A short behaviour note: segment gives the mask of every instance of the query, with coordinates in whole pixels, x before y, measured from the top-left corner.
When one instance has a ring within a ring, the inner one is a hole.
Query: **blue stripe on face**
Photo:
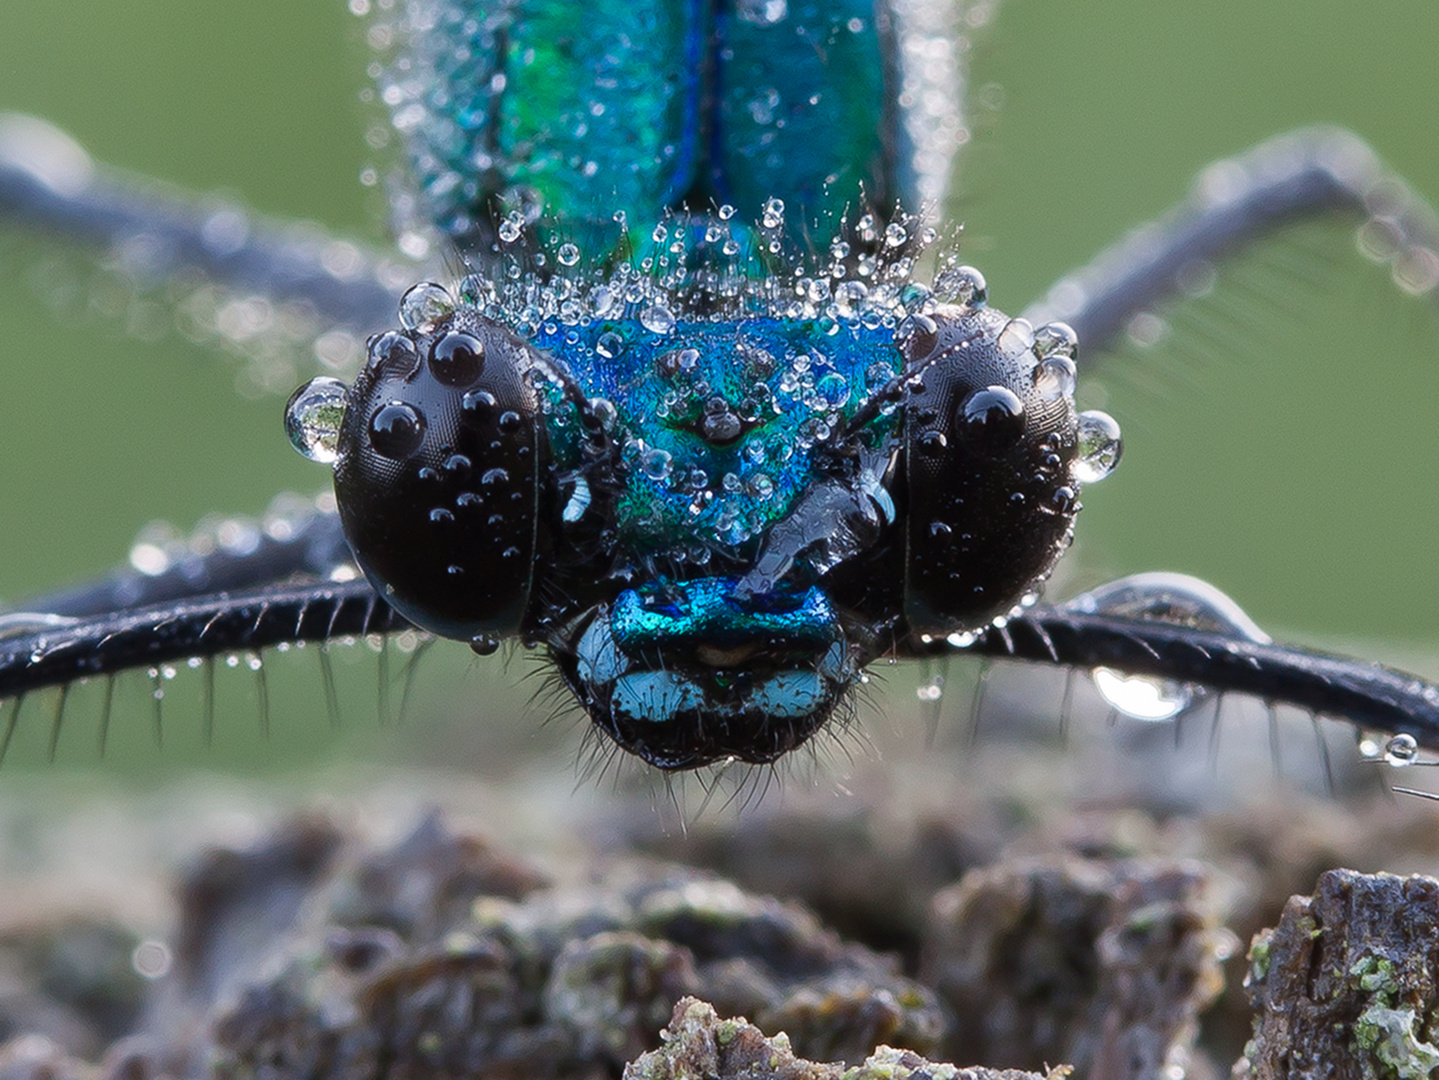
[[[741,604],[735,597],[735,579],[714,577],[624,591],[615,602],[608,626],[616,646],[627,652],[711,644],[723,647],[782,639],[786,646],[821,654],[824,648],[841,637],[836,614],[823,590],[813,587],[800,594],[758,596]]]
[[[816,672],[795,670],[782,672],[759,684],[750,694],[748,705],[777,718],[792,719],[808,716],[823,707],[830,692],[823,678]]]
[[[677,674],[665,671],[647,671],[628,674],[618,679],[612,692],[611,703],[612,710],[632,720],[660,723],[667,722],[683,711],[701,709],[705,703],[705,695],[699,686]]]

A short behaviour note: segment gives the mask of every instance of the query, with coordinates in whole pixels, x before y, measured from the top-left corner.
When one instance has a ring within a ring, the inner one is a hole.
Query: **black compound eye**
[[[425,416],[413,406],[399,401],[391,401],[375,411],[370,420],[369,433],[370,444],[376,453],[393,460],[400,461],[412,456],[420,447],[424,439],[426,424]]]
[[[430,371],[439,382],[448,386],[462,388],[472,386],[480,377],[484,368],[484,346],[476,336],[462,330],[451,330],[439,337],[431,347],[429,362]]]
[[[971,393],[961,402],[955,417],[955,431],[969,446],[982,453],[991,454],[1001,453],[1018,443],[1024,434],[1026,421],[1024,403],[1016,393],[1004,386],[991,385]]]
[[[346,536],[361,568],[383,598],[418,626],[450,638],[485,641],[518,632],[525,617],[538,565],[543,563],[549,536],[539,519],[540,479],[548,467],[545,427],[536,390],[527,376],[535,360],[527,345],[508,331],[462,309],[421,330],[387,332],[370,340],[370,360],[346,395],[334,485]]]
[[[905,484],[901,495],[906,537],[904,613],[911,632],[941,636],[980,628],[1010,610],[1037,587],[1066,547],[1078,501],[1070,470],[1079,440],[1071,380],[1035,378],[1042,359],[1011,326],[1028,327],[986,307],[942,310],[936,317],[937,337],[923,374],[922,386],[905,401]]]

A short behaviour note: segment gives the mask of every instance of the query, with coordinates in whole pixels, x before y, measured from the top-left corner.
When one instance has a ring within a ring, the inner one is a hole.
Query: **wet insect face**
[[[366,366],[350,389],[325,376],[296,391],[286,415],[293,442],[308,456],[333,464],[340,515],[357,560],[376,590],[412,622],[488,653],[506,636],[543,647],[592,721],[621,747],[664,769],[686,769],[725,759],[769,763],[803,743],[830,719],[875,659],[902,643],[976,632],[1027,603],[1069,543],[1082,479],[1098,479],[1118,460],[1117,430],[1106,415],[1074,411],[1074,333],[1061,323],[1036,329],[986,307],[983,278],[965,266],[944,274],[949,304],[920,289],[906,293],[914,313],[883,292],[849,289],[800,318],[771,315],[758,288],[747,306],[757,313],[689,317],[696,292],[672,286],[628,305],[610,303],[625,283],[548,282],[553,297],[568,297],[586,287],[608,308],[538,322],[526,335],[429,284],[414,288],[401,304],[402,328],[372,337]]]
[[[913,278],[917,255],[935,231],[917,210],[944,190],[945,164],[959,143],[957,64],[925,51],[927,15],[911,4],[728,10],[659,3],[600,10],[581,28],[561,26],[543,6],[496,10],[476,21],[466,6],[442,2],[386,25],[407,43],[378,78],[419,185],[418,205],[472,266],[458,306],[435,285],[416,286],[400,304],[405,330],[371,339],[369,363],[335,417],[331,379],[300,390],[288,421],[301,452],[335,460],[336,492],[347,537],[372,586],[413,622],[489,652],[507,635],[545,648],[590,718],[620,746],[665,769],[691,768],[727,758],[768,763],[800,745],[827,721],[877,656],[913,642],[977,632],[1028,603],[1068,543],[1079,496],[1072,330],[1034,327],[990,310],[979,273],[949,263],[939,297]],[[526,90],[541,56],[550,112],[531,109]],[[1117,429],[1105,418],[1085,423],[1114,433],[1099,477],[1117,458]],[[654,36],[669,47],[635,49],[636,36]],[[597,164],[605,152],[624,155],[617,171]]]

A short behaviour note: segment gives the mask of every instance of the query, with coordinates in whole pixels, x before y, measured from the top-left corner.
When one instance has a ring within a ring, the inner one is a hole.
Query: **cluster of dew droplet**
[[[583,252],[575,241],[543,239],[547,225],[514,209],[499,224],[496,244],[477,271],[464,277],[458,288],[460,302],[523,336],[532,336],[547,324],[572,325],[607,319],[634,318],[649,332],[666,334],[682,319],[728,320],[751,315],[798,320],[862,320],[874,326],[895,325],[907,315],[930,310],[938,304],[967,302],[965,278],[941,274],[933,289],[916,281],[917,265],[939,236],[921,217],[896,210],[893,220],[885,221],[872,211],[839,222],[835,238],[824,252],[801,251],[788,234],[783,200],[768,199],[753,227],[740,221],[733,206],[720,206],[713,215],[668,214],[644,236],[631,235],[622,215],[615,215],[620,238],[613,251]]]
[[[574,243],[537,244],[533,224],[516,211],[500,223],[496,250],[483,271],[464,276],[455,293],[431,282],[415,286],[403,296],[398,315],[405,330],[427,332],[463,305],[525,337],[547,336],[593,321],[632,319],[656,336],[672,333],[682,320],[731,320],[748,316],[813,321],[836,328],[845,323],[893,330],[896,341],[936,334],[940,308],[976,310],[987,306],[984,276],[949,252],[929,286],[915,280],[918,261],[936,241],[936,231],[917,217],[900,214],[888,223],[867,212],[842,230],[820,259],[794,252],[786,237],[783,203],[770,199],[754,228],[741,226],[728,206],[701,223],[676,213],[656,225],[641,253],[629,259],[586,259]],[[675,467],[667,452],[643,445],[628,434],[624,453],[631,466],[675,493],[690,491],[702,512],[711,489],[714,509],[688,546],[681,544],[671,554],[693,551],[695,563],[707,563],[712,542],[733,546],[766,529],[770,519],[752,511],[770,497],[773,482],[761,473],[696,478]],[[1036,390],[1044,400],[1072,399],[1076,380],[1074,331],[1062,322],[1037,327],[1017,317],[1003,326],[995,345],[1012,360],[1028,357]],[[297,450],[318,461],[334,462],[346,387],[323,377],[298,392],[287,410],[287,426]],[[1078,415],[1077,447],[1069,476],[1079,484],[1105,478],[1120,460],[1119,426],[1105,413],[1094,411]],[[854,392],[795,370],[793,392],[813,395],[817,412]],[[553,424],[567,417],[559,382],[541,367],[532,372]],[[864,398],[894,387],[893,368],[865,374]],[[992,624],[1001,628],[1037,601],[1033,591]],[[960,631],[946,639],[954,648],[972,645],[982,631]],[[614,417],[612,404],[591,402],[596,418]],[[885,404],[886,411],[898,406],[902,393]],[[815,428],[811,442],[825,437]]]
[[[668,215],[649,233],[650,246],[631,259],[587,259],[571,241],[547,247],[534,242],[533,227],[517,210],[501,221],[495,253],[483,272],[470,273],[459,282],[457,296],[434,282],[417,285],[404,294],[399,306],[399,322],[410,332],[430,329],[463,305],[529,339],[597,321],[633,319],[656,336],[672,333],[681,320],[726,321],[751,316],[816,322],[834,332],[844,323],[894,330],[897,341],[936,333],[933,316],[943,306],[974,310],[987,303],[986,283],[981,273],[946,254],[931,287],[914,280],[919,261],[938,239],[935,228],[899,211],[887,224],[868,211],[836,231],[836,238],[818,260],[796,251],[786,235],[783,202],[771,198],[753,229],[738,223],[730,206],[699,222],[685,214]],[[1019,317],[1003,327],[996,346],[1013,360],[1027,353],[1033,360],[1032,378],[1043,400],[1072,398],[1075,387],[1075,332],[1062,322],[1036,327]],[[287,410],[286,427],[297,450],[314,461],[335,462],[346,390],[344,383],[321,377],[298,391]],[[1079,414],[1078,452],[1070,474],[1082,484],[1102,479],[1117,463],[1121,448],[1118,425],[1103,412]],[[800,434],[812,443],[825,437],[820,416],[855,389],[795,367],[790,389],[812,401],[817,421]],[[671,479],[663,452],[636,445],[632,458],[653,479]],[[536,368],[542,400],[558,405],[563,391],[550,372]],[[754,531],[730,513],[720,531],[728,542]],[[879,391],[892,373],[886,369],[881,379],[867,378],[866,395]],[[562,423],[566,410],[550,409],[553,423]],[[722,425],[728,415],[718,411],[712,421]],[[729,482],[719,494],[738,489]]]
[[[375,151],[389,151],[398,135],[409,158],[403,179],[369,166],[361,174],[366,186],[384,185],[401,236],[400,249],[413,259],[433,253],[436,230],[454,239],[475,229],[474,217],[495,177],[507,175],[513,163],[477,134],[492,122],[495,96],[504,93],[505,78],[495,67],[507,20],[523,17],[506,6],[483,12],[453,0],[348,0],[350,12],[366,20],[366,38],[375,55],[368,72],[375,85],[361,97],[384,108],[365,136]],[[912,178],[914,204],[937,208],[944,203],[958,150],[971,138],[964,110],[968,60],[973,36],[993,19],[997,0],[961,0],[943,5],[927,0],[892,0],[886,5],[894,46],[898,116],[905,137],[895,141],[909,155],[901,170]],[[734,7],[737,20],[769,26],[804,17],[785,0],[749,0]],[[501,184],[506,201],[538,210],[541,198],[525,183]],[[773,87],[759,87],[752,109],[773,109]],[[565,164],[588,175],[602,167],[592,160]],[[865,20],[854,18],[848,27],[856,33]],[[576,122],[588,128],[589,118],[581,115]]]

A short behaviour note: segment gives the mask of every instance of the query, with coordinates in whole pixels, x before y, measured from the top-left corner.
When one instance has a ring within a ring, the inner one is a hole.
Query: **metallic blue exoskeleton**
[[[766,763],[801,744],[828,719],[871,662],[901,642],[975,632],[1027,605],[1070,539],[1082,476],[1100,477],[1118,457],[1118,429],[1102,414],[1075,415],[1072,331],[1061,324],[1039,330],[988,309],[978,272],[951,267],[941,296],[910,281],[923,220],[899,114],[894,38],[905,31],[872,5],[596,5],[578,22],[546,3],[483,6],[440,3],[415,38],[427,69],[408,146],[431,211],[475,266],[457,303],[436,285],[419,286],[401,302],[402,329],[373,338],[367,366],[348,393],[327,377],[300,390],[290,408],[299,443],[334,461],[339,512],[360,567],[385,599],[416,625],[490,649],[501,636],[544,646],[595,723],[625,748],[664,768],[686,769],[724,758]]]

